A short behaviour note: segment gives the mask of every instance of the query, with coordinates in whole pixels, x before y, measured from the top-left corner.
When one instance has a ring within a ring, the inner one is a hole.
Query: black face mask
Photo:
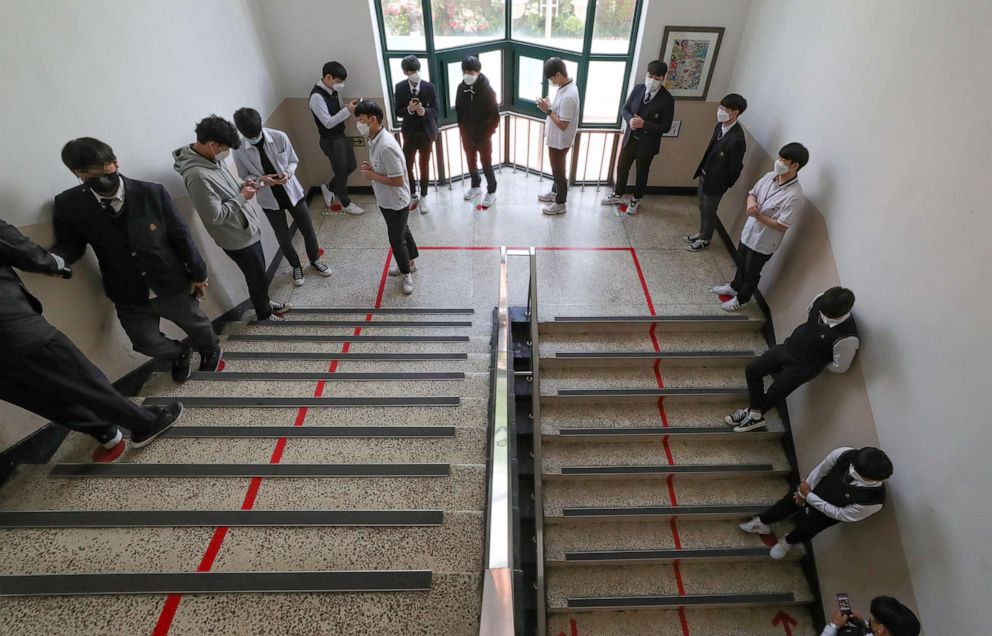
[[[113,195],[117,190],[120,184],[120,174],[117,172],[105,174],[98,176],[85,179],[83,183],[98,194],[109,196]]]

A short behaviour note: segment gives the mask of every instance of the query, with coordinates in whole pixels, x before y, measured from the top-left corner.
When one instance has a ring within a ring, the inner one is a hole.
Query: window
[[[516,95],[523,100],[534,102],[543,95],[543,74],[544,60],[522,56],[519,59],[519,65],[517,77]]]
[[[591,54],[617,54],[622,55],[628,53],[635,16],[637,0],[597,0],[591,48]]]
[[[581,124],[612,124],[616,122],[617,114],[617,105],[627,97],[624,93],[625,81],[624,71],[626,66],[626,62],[614,61],[593,61],[589,62],[586,93],[588,97],[583,113]]]
[[[383,16],[384,38],[388,50],[426,50],[426,35],[424,27],[422,4],[419,0],[380,0],[380,8]]]
[[[492,40],[503,39],[505,34],[506,0],[430,0],[433,29],[434,48],[443,49],[473,45]]]
[[[513,3],[512,26],[512,35],[513,39],[549,47],[578,52],[582,52],[585,30],[586,10],[589,0],[518,0]]]

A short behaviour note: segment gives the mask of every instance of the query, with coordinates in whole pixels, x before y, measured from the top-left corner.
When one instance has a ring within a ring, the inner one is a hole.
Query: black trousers
[[[386,223],[389,242],[399,270],[404,274],[410,273],[410,261],[419,257],[419,252],[412,234],[408,226],[409,208],[394,210],[379,208]]]
[[[718,207],[724,193],[716,195],[706,194],[704,191],[704,183],[705,175],[701,174],[698,179],[697,192],[698,204],[700,211],[700,223],[699,234],[701,239],[707,241],[711,241],[716,227]]]
[[[320,256],[320,249],[307,204],[305,195],[294,206],[277,210],[263,210],[275,234],[284,256],[293,268],[301,267],[300,259],[293,244],[286,212],[291,216],[296,223],[303,237],[308,258],[311,263],[316,262]]]
[[[840,522],[827,516],[810,506],[797,504],[794,499],[794,493],[790,492],[766,511],[758,516],[762,523],[771,524],[794,516],[796,528],[786,535],[786,541],[791,544],[796,544],[811,540],[817,533]]]
[[[737,293],[737,298],[741,304],[748,302],[752,297],[759,284],[762,269],[771,256],[753,250],[741,242],[738,247],[737,266],[735,277],[730,285]]]
[[[59,332],[51,340],[27,353],[7,356],[0,368],[0,399],[21,407],[68,428],[91,436],[101,443],[110,442],[116,435],[120,425],[134,433],[145,434],[158,419],[159,409],[139,406],[116,391],[103,373],[87,359],[67,337]]]
[[[351,202],[347,188],[348,177],[357,167],[357,162],[352,144],[345,136],[331,138],[320,138],[319,144],[321,149],[328,158],[332,166],[333,176],[327,185],[330,190],[335,194],[343,206],[347,207]]]
[[[496,193],[497,183],[492,161],[492,139],[490,135],[480,139],[472,139],[466,130],[462,128],[462,143],[471,180],[471,188],[477,188],[481,186],[481,177],[478,166],[480,162],[486,179],[488,193]]]
[[[787,355],[783,345],[775,345],[746,367],[745,372],[749,394],[750,408],[764,412],[781,404],[787,396],[803,384],[814,378],[822,369],[799,364]],[[773,374],[774,380],[766,393],[764,389],[763,377]]]
[[[433,140],[425,133],[419,132],[409,133],[403,132],[402,136],[403,140],[403,150],[406,161],[408,175],[412,193],[416,194],[416,187],[413,168],[416,156],[419,152],[420,190],[420,196],[428,196],[430,159],[433,147]]]
[[[239,250],[224,250],[228,255],[238,266],[244,274],[250,297],[256,313],[257,320],[265,320],[272,314],[269,302],[268,288],[269,284],[261,241],[259,241],[247,247]]]
[[[568,186],[566,160],[569,149],[557,149],[548,147],[549,161],[554,181],[552,190],[556,195],[556,203],[562,204],[566,203]]]
[[[115,306],[120,323],[130,339],[135,351],[158,360],[171,361],[178,357],[182,351],[182,344],[165,336],[160,330],[160,321],[164,318],[174,323],[189,335],[193,347],[203,355],[217,348],[219,340],[213,329],[211,322],[201,308],[199,303],[190,293],[182,292],[173,295],[151,299],[144,305],[129,305],[119,304]]]
[[[618,161],[615,193],[622,196],[625,192],[630,169],[636,161],[636,167],[635,186],[633,198],[638,200],[644,197],[649,175],[650,167],[655,155],[645,156],[639,153],[639,141],[632,138],[621,149]]]

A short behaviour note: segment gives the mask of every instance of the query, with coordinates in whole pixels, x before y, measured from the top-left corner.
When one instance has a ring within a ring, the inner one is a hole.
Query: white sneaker
[[[740,531],[741,530],[748,533],[757,534],[771,534],[771,528],[762,522],[759,517],[756,516],[750,520],[739,524]]]
[[[632,199],[627,206],[626,213],[628,215],[636,215],[639,210],[640,201],[636,199]]]
[[[335,194],[330,190],[326,184],[321,184],[321,191],[327,208],[331,207],[335,199]]]
[[[786,556],[792,547],[787,541],[785,537],[783,537],[772,547],[769,553],[771,557],[776,560],[780,560]]]
[[[294,267],[292,270],[292,276],[294,283],[297,287],[301,286],[305,283],[305,279],[302,267]]]
[[[360,215],[364,213],[364,209],[358,206],[352,201],[348,206],[342,208],[344,212],[353,215]]]
[[[321,276],[326,277],[330,277],[334,270],[320,260],[311,263],[311,267],[317,271]]]
[[[480,206],[487,209],[495,203],[496,199],[496,193],[486,193],[481,202]]]
[[[421,197],[419,203],[418,207],[421,214],[427,214],[430,210],[428,203],[428,198],[426,195]]]
[[[393,261],[388,271],[388,276],[393,277],[400,276],[403,274],[399,269],[397,264]],[[417,271],[417,266],[411,261],[410,268],[410,273],[413,273]]]
[[[736,296],[737,292],[731,287],[730,283],[724,283],[726,284],[716,285],[710,289],[711,293],[719,295],[725,295]]]
[[[473,200],[477,198],[483,194],[481,187],[473,187],[466,191],[464,196],[464,200],[468,201]]]
[[[543,214],[548,215],[559,215],[563,214],[567,211],[565,203],[550,203],[541,207]]]
[[[602,199],[601,202],[602,205],[617,205],[623,202],[622,196],[615,193],[612,194]]]
[[[538,201],[543,202],[554,202],[556,199],[556,194],[550,191],[537,197]]]
[[[735,294],[735,297],[721,304],[721,308],[725,311],[729,312],[733,312],[740,311],[744,306],[740,303]]]
[[[402,285],[402,290],[405,295],[411,295],[414,291],[414,282],[413,278],[412,273],[403,276]]]

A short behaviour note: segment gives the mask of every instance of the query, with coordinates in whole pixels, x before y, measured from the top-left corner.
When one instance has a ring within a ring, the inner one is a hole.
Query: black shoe
[[[181,353],[173,362],[171,372],[172,377],[175,382],[180,383],[184,382],[189,379],[191,372],[191,361],[192,345],[188,342],[183,345]]]
[[[132,432],[131,442],[133,447],[140,448],[149,444],[159,436],[174,425],[182,415],[184,409],[181,402],[175,402],[164,407],[161,407],[159,416],[155,424],[150,427],[149,431],[141,435],[136,435]]]
[[[205,354],[201,354],[201,360],[199,368],[199,371],[214,372],[218,371],[222,359],[223,351],[219,345]]]
[[[697,233],[695,234],[687,235],[683,235],[682,239],[688,243],[692,243],[697,241],[701,239],[701,234]]]

